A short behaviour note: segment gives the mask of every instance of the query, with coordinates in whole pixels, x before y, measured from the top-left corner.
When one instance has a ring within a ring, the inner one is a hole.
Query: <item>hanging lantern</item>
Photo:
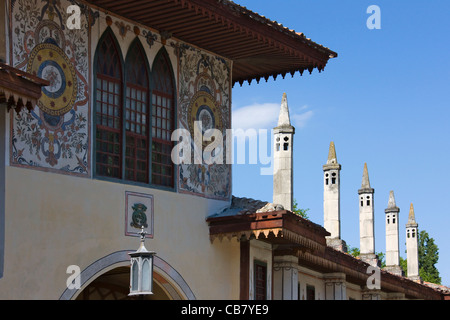
[[[142,226],[140,234],[141,235],[140,246],[137,251],[130,253],[129,254],[131,258],[130,267],[131,267],[130,274],[130,291],[129,296],[138,295],[147,295],[152,294],[153,278],[153,257],[155,252],[146,250],[144,243],[146,231],[145,233],[144,228]]]

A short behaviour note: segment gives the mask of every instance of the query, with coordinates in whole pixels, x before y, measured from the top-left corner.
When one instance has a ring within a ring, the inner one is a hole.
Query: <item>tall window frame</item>
[[[99,176],[110,178],[122,178],[122,136],[123,76],[123,61],[120,48],[112,30],[108,28],[101,37],[99,41],[94,59],[95,72],[95,137],[94,149],[95,163],[95,174]]]
[[[161,48],[156,55],[151,70],[144,49],[137,36],[129,46],[125,60],[123,59],[119,45],[112,29],[108,27],[99,40],[94,58],[94,103],[94,124],[95,136],[93,148],[94,177],[97,178],[125,183],[138,184],[172,190],[176,188],[175,177],[176,167],[171,158],[171,152],[174,144],[171,140],[171,134],[176,128],[176,92],[175,77],[169,56],[165,48]],[[102,111],[105,105],[109,108],[108,92],[104,92],[104,83],[105,79],[117,85],[113,89],[116,109]],[[110,78],[102,69],[107,62],[121,72]],[[112,120],[109,120],[109,112],[113,112]],[[108,126],[108,120],[112,121],[112,125]],[[111,54],[107,58],[105,52]]]
[[[267,273],[268,271],[267,264],[263,262],[258,260],[254,260],[254,300],[267,300],[267,278],[268,274]]]
[[[152,180],[155,184],[170,187],[174,187],[174,179],[175,167],[171,158],[171,154],[174,144],[171,138],[171,134],[175,127],[175,121],[176,117],[175,110],[175,101],[176,93],[172,67],[166,50],[162,48],[155,58],[152,69],[153,70],[152,77]]]
[[[126,82],[125,95],[125,103],[124,107],[125,111],[124,123],[125,139],[124,153],[125,157],[125,170],[124,174],[125,180],[147,183],[150,181],[150,159],[149,155],[150,133],[150,122],[149,117],[150,111],[150,73],[144,49],[137,37],[131,44],[128,51],[125,66],[125,78]]]

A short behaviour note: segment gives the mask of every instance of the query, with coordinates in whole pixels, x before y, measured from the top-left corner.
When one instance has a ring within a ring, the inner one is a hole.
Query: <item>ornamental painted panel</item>
[[[142,227],[146,233],[146,237],[153,238],[153,234],[154,230],[153,225],[154,218],[153,217],[154,206],[153,202],[154,200],[153,195],[127,191],[125,193],[125,201],[126,205],[125,210],[125,235],[130,236],[139,236],[139,231],[140,233]]]
[[[182,193],[190,193],[214,199],[229,200],[231,193],[231,164],[226,164],[227,140],[226,130],[231,126],[230,118],[231,98],[230,73],[231,67],[229,62],[222,58],[203,52],[198,49],[181,43],[177,48],[179,59],[179,71],[178,122],[178,127],[189,131],[191,138],[192,150],[194,150],[194,131],[200,132],[203,136],[201,145],[203,153],[203,161],[194,161],[192,156],[192,162],[178,165],[178,190]],[[222,153],[222,163],[209,163],[205,159],[207,146],[210,142],[208,135],[208,129],[218,129],[222,134],[222,147],[213,151]]]
[[[81,175],[89,175],[89,90],[88,81],[89,73],[88,22],[89,11],[85,5],[72,1],[53,1],[15,0],[11,1],[10,15],[11,45],[10,60],[13,66],[49,81],[50,85],[42,88],[42,95],[34,109],[30,113],[26,110],[11,115],[11,138],[10,161],[11,165],[31,167]],[[74,12],[66,10],[70,5],[77,5],[80,10],[80,27],[68,28],[68,21]]]

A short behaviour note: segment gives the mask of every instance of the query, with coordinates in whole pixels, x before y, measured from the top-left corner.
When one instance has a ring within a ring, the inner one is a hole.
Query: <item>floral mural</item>
[[[12,165],[41,168],[85,175],[89,175],[89,87],[88,82],[89,68],[88,23],[86,6],[77,3],[82,13],[80,17],[80,28],[67,28],[67,21],[71,15],[66,9],[75,2],[50,0],[46,1],[18,0],[11,2],[11,61],[14,66],[49,81],[49,86],[42,88],[42,95],[36,107],[30,112],[24,110],[19,113],[13,113],[11,121],[11,140],[10,161]]]
[[[225,163],[226,145],[226,129],[230,127],[231,106],[230,67],[229,62],[219,57],[208,54],[188,45],[181,44],[177,47],[179,58],[179,87],[178,120],[179,128],[188,130],[193,138],[196,121],[202,124],[202,134],[205,134],[206,129],[217,129],[222,132],[223,140],[222,148],[223,159],[222,163],[207,164],[204,160],[199,163],[194,162],[179,165],[179,191],[201,195],[210,198],[228,200],[231,195],[231,165]],[[203,141],[202,148],[206,147],[205,141]]]
[[[92,54],[90,29],[99,17],[99,12],[91,9],[83,3],[72,0],[48,0],[44,1],[24,0],[12,0],[10,10],[10,40],[11,44],[10,59],[13,66],[47,80],[51,83],[42,89],[42,95],[34,109],[30,111],[24,110],[18,113],[11,112],[10,139],[10,165],[33,168],[91,177],[91,127],[90,58]],[[226,130],[230,128],[231,106],[231,63],[227,60],[178,41],[172,38],[167,44],[167,48],[172,47],[175,75],[177,79],[177,128],[185,129],[193,134],[195,123],[199,121],[203,126],[201,133],[206,134],[206,129],[218,129],[222,133],[224,162],[211,164],[203,163],[182,164],[177,167],[177,191],[214,199],[229,200],[231,196],[231,165],[225,163],[226,145],[227,141]],[[147,44],[150,52],[158,52],[153,43],[160,40],[155,31],[141,29],[114,17],[115,23],[106,15],[108,25],[112,25],[117,32],[123,46],[128,46],[130,37],[141,35]],[[78,6],[81,11],[80,28],[69,28],[67,21],[71,15],[66,8],[72,5]],[[203,149],[208,144],[203,143]]]

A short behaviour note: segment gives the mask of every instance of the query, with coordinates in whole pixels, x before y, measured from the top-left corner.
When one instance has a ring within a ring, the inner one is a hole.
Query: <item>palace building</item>
[[[135,299],[130,294],[131,253],[136,251],[141,237],[149,251],[153,251],[152,294],[145,299],[177,300],[228,299],[342,300],[353,299],[446,299],[448,291],[424,284],[418,276],[417,251],[417,225],[412,205],[407,226],[408,278],[398,268],[399,212],[392,192],[386,211],[387,255],[388,268],[380,269],[373,247],[373,193],[365,166],[360,195],[361,256],[356,258],[346,253],[346,245],[340,234],[339,191],[341,166],[337,161],[334,144],[330,145],[328,160],[324,167],[324,226],[313,223],[292,212],[293,142],[296,130],[290,123],[287,95],[282,96],[279,120],[274,132],[274,200],[267,202],[233,196],[231,163],[197,161],[197,148],[207,149],[211,140],[208,129],[215,129],[222,136],[225,155],[230,142],[232,87],[247,82],[255,85],[270,78],[298,77],[322,70],[337,53],[298,33],[229,0],[148,0],[144,1],[104,0],[0,0],[0,151],[0,299],[96,300],[101,299]],[[175,147],[181,143],[195,150],[192,159]],[[186,133],[178,141],[172,137],[176,129]],[[145,252],[143,244],[137,252]]]

